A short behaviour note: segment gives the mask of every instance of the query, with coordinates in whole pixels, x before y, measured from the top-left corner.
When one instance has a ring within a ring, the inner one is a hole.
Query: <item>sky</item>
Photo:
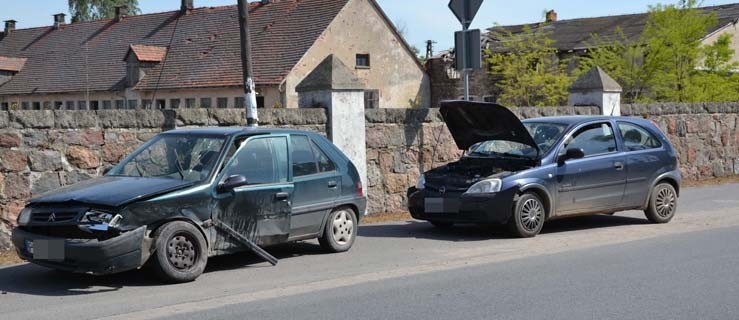
[[[553,9],[557,11],[560,20],[587,17],[645,12],[649,6],[660,3],[671,4],[678,0],[624,0],[618,1],[588,0],[485,0],[471,28],[485,29],[496,24],[506,25],[528,23],[542,21],[544,12]],[[376,0],[391,19],[404,30],[407,41],[425,52],[426,40],[436,40],[435,51],[443,50],[453,47],[453,33],[462,28],[447,6],[449,0]],[[0,21],[11,19],[18,20],[17,28],[25,28],[52,25],[52,14],[63,12],[68,13],[67,0],[1,0]],[[148,13],[175,10],[179,9],[180,0],[138,0],[143,13]],[[236,0],[194,0],[196,7],[236,4]],[[704,6],[734,3],[738,0],[703,0]]]

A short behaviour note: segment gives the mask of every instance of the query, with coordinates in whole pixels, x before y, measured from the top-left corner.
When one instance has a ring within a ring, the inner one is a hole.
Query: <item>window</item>
[[[200,101],[200,107],[203,108],[212,108],[212,99],[210,98],[201,98]]]
[[[357,54],[356,57],[356,68],[370,68],[370,55],[368,54]]]
[[[297,177],[310,175],[318,173],[318,169],[313,151],[312,145],[307,136],[291,135],[293,176]]]
[[[24,110],[29,110],[30,108],[30,103],[25,101],[21,103],[21,109]]]
[[[7,111],[9,108],[9,104],[5,102],[0,104],[0,110],[5,111]]]
[[[365,109],[378,109],[379,107],[379,96],[380,98],[379,90],[366,90],[364,93],[364,97]]]
[[[222,97],[218,98],[217,99],[217,108],[227,108],[228,106],[228,98]]]
[[[565,143],[565,148],[560,152],[564,152],[570,148],[579,148],[583,150],[586,157],[589,156],[614,152],[617,150],[616,146],[616,142],[612,127],[606,123],[598,123],[596,124],[588,125],[580,129]]]
[[[243,108],[244,106],[244,97],[235,97],[234,100],[234,107],[237,108]]]
[[[228,168],[225,173],[224,177],[228,177],[234,175],[243,175],[250,185],[286,182],[288,173],[287,158],[287,140],[283,137],[274,137],[272,138],[259,138],[249,141],[236,155],[231,161]]]
[[[318,164],[319,172],[323,173],[324,172],[331,172],[336,170],[336,166],[332,161],[315,143],[311,142],[316,158]]]
[[[142,108],[145,109],[151,109],[152,105],[152,100],[148,99],[143,99],[142,102]]]
[[[102,100],[102,107],[104,110],[108,110],[112,109],[112,101],[108,100],[104,100],[103,102]]]
[[[98,110],[100,109],[100,105],[99,101],[90,101],[90,110]]]
[[[170,108],[173,109],[178,109],[180,106],[181,100],[179,99],[170,99]]]
[[[166,105],[166,100],[164,99],[157,99],[156,102],[156,108],[159,109],[165,109]]]
[[[75,108],[75,102],[73,101],[66,101],[65,104],[65,109],[68,110],[74,110]]]
[[[265,98],[262,96],[257,96],[256,98],[257,104],[257,108],[265,108]]]
[[[54,105],[54,110],[61,110],[63,109],[63,105],[64,105],[62,101],[55,101],[53,105]]]
[[[618,125],[619,130],[624,143],[625,149],[628,151],[637,151],[658,148],[662,146],[661,142],[652,134],[646,130],[636,125],[627,123],[619,122]]]
[[[125,107],[125,100],[120,99],[115,101],[115,108],[118,109],[124,109]]]
[[[52,102],[50,101],[44,101],[43,104],[43,110],[53,110],[52,107]]]
[[[186,99],[185,100],[185,107],[188,108],[195,108],[196,100],[193,98],[188,98]]]
[[[127,104],[127,108],[130,109],[136,109],[138,106],[138,102],[139,101],[131,99],[133,100],[128,100]]]
[[[32,105],[32,110],[41,110],[41,103],[39,102],[33,102]]]

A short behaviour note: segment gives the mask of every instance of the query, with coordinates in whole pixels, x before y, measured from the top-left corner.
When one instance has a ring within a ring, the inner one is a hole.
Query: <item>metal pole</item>
[[[463,52],[464,69],[463,73],[464,73],[464,101],[470,101],[469,96],[469,71],[468,66],[470,61],[467,61],[469,56],[467,52],[467,36],[466,32],[469,28],[470,23],[467,21],[463,21],[463,31],[464,31],[462,39],[462,48],[464,48]],[[469,11],[469,1],[464,1],[464,11],[467,12]]]
[[[258,127],[258,119],[256,95],[252,71],[251,46],[251,39],[249,30],[248,13],[249,5],[247,0],[238,0],[239,19],[241,47],[241,57],[243,74],[244,88],[244,106],[246,113],[247,127]]]
[[[470,101],[469,94],[469,71],[470,70],[466,69],[464,71],[464,97],[465,101]]]

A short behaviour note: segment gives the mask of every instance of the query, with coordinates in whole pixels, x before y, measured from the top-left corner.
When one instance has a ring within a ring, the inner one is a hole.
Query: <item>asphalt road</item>
[[[212,259],[205,274],[194,283],[162,286],[148,273],[140,271],[104,277],[62,274],[27,264],[0,269],[0,319],[266,319],[521,319],[739,319],[739,184],[685,190],[680,200],[678,216],[668,225],[651,225],[637,212],[560,220],[548,223],[539,237],[525,240],[507,238],[503,229],[468,226],[439,230],[418,221],[360,226],[360,239],[350,253],[332,255],[322,254],[317,244],[312,242],[276,247],[268,250],[281,259],[278,267],[272,267],[247,254]]]

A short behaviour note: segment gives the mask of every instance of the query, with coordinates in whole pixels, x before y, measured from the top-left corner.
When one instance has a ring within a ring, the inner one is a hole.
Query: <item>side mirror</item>
[[[230,191],[236,188],[243,186],[248,185],[247,178],[242,175],[233,175],[228,177],[225,181],[221,182],[218,186],[218,191],[224,192],[226,191]]]
[[[569,160],[576,159],[581,159],[585,157],[585,154],[582,148],[569,148],[564,155],[559,156],[558,161],[558,163],[563,164],[567,161]]]

